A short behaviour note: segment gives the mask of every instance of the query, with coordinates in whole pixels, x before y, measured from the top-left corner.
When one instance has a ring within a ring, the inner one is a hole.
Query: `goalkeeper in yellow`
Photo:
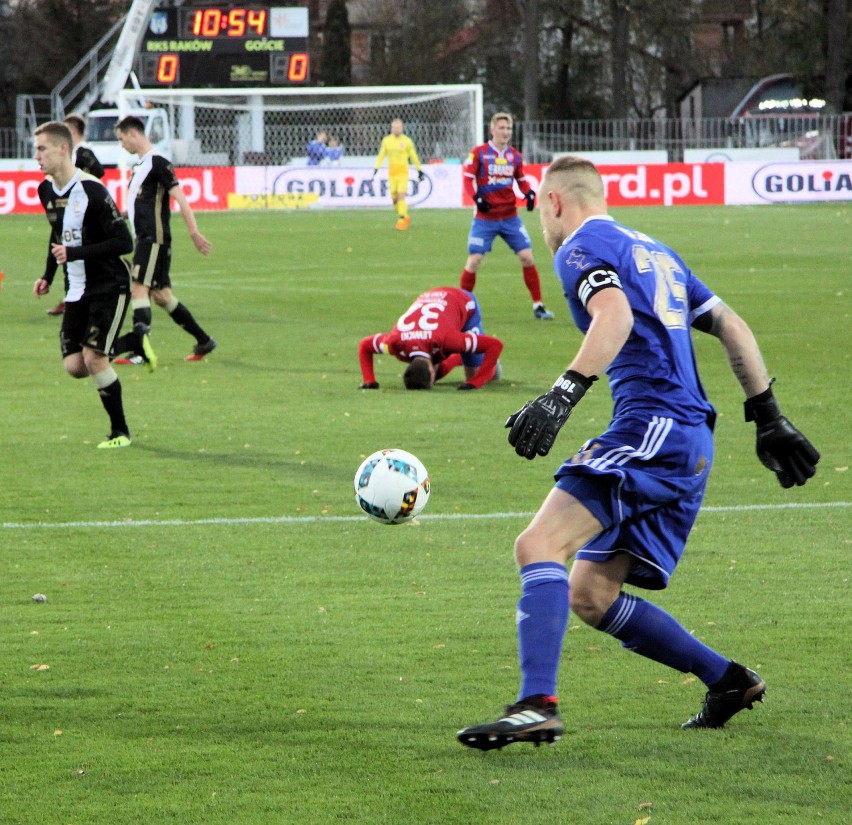
[[[374,179],[387,156],[388,161],[388,182],[394,208],[399,218],[394,227],[398,230],[407,230],[411,220],[406,199],[409,181],[408,172],[409,161],[418,172],[418,180],[422,182],[425,178],[413,140],[403,133],[403,123],[401,119],[392,120],[390,134],[383,137],[373,173]]]

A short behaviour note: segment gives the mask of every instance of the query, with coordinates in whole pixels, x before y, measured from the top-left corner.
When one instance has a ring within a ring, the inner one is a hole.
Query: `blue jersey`
[[[554,258],[554,267],[562,283],[572,316],[579,329],[585,334],[592,321],[585,307],[592,295],[604,288],[622,288],[633,312],[634,325],[626,343],[607,370],[614,403],[614,417],[630,415],[661,415],[686,424],[711,423],[715,415],[699,379],[690,332],[692,322],[721,301],[689,269],[675,252],[655,239],[621,225],[608,216],[597,216],[587,219],[560,247]]]

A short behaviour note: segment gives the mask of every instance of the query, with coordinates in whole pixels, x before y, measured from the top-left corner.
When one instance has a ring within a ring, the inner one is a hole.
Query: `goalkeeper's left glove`
[[[535,206],[536,197],[536,193],[531,190],[525,194],[526,201],[526,205],[527,211],[533,211]]]
[[[418,174],[418,182],[423,182],[425,179],[425,175],[423,171],[419,169]]]
[[[508,438],[510,444],[514,447],[517,454],[531,460],[537,455],[546,456],[553,446],[557,434],[592,383],[597,380],[596,376],[586,377],[573,370],[569,370],[557,379],[550,391],[527,403],[522,409],[510,416],[506,423],[506,428],[511,428]]]
[[[761,463],[776,474],[779,482],[783,488],[804,485],[808,479],[814,476],[820,454],[802,433],[783,416],[770,387],[765,391],[744,401],[745,421],[755,421],[757,429],[756,451]]]

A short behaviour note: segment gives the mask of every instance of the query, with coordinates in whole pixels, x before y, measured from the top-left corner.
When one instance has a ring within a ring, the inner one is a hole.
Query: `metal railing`
[[[78,110],[84,114],[98,97],[101,79],[112,57],[114,46],[125,20],[123,15],[77,64],[62,78],[49,95],[36,95],[18,94],[16,101],[16,147],[12,157],[28,154],[31,136],[38,123],[48,120],[61,120],[71,111]],[[0,151],[5,150],[5,144],[0,144]]]
[[[723,118],[692,120],[659,119],[625,120],[532,121],[518,123],[514,140],[529,163],[549,163],[558,153],[608,151],[633,152],[650,150],[665,151],[670,162],[683,162],[685,149],[703,150],[796,148],[802,160],[823,160],[852,157],[852,112],[838,115],[766,115],[742,118],[735,121]],[[24,130],[0,129],[0,158],[30,157],[30,136],[37,123],[57,117],[52,96],[20,95],[18,99],[17,121],[25,125]]]
[[[685,149],[745,149],[796,148],[801,159],[820,160],[852,157],[852,112],[836,115],[796,114],[748,116],[734,120],[726,118],[545,121],[519,122],[515,139],[527,162],[549,162],[558,153],[609,151],[631,152],[652,150],[665,151],[670,162],[682,162]]]

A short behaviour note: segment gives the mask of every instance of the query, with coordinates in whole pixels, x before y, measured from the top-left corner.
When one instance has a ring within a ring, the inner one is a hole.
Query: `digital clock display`
[[[261,38],[268,35],[268,25],[269,9],[257,7],[209,6],[195,9],[181,8],[180,13],[181,17],[180,32],[182,38]]]
[[[205,2],[201,0],[188,0],[180,5],[158,8],[153,11],[142,43],[137,65],[139,79],[142,87],[200,88],[303,85],[310,82],[310,62],[308,50],[308,9],[304,7],[273,6],[266,0],[252,0],[251,4],[235,6]]]

